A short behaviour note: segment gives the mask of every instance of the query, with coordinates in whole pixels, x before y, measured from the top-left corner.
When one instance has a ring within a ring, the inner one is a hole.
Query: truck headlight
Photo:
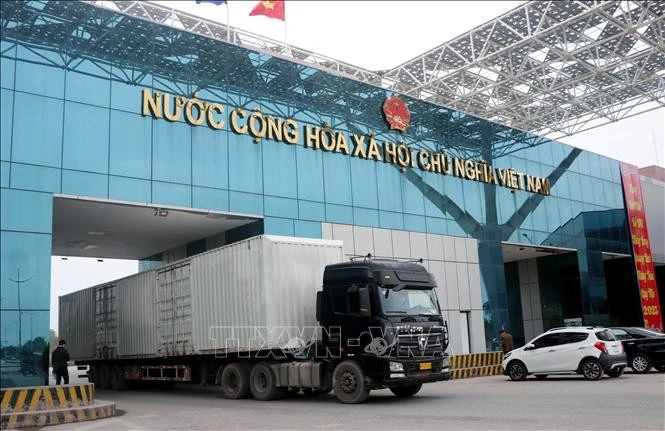
[[[447,355],[443,357],[442,362],[442,368],[445,368],[450,367],[450,357]]]
[[[389,366],[390,372],[402,372],[404,371],[404,367],[402,363],[398,362],[391,362],[393,361],[389,362]]]

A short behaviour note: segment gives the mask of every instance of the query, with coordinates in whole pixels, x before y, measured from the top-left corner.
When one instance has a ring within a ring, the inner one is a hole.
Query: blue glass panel
[[[464,209],[476,222],[483,223],[485,219],[484,215],[485,211],[484,204],[483,190],[481,183],[473,181],[464,181]]]
[[[63,168],[70,169],[103,173],[108,173],[109,137],[109,110],[71,102],[65,102],[65,109],[63,159]]]
[[[12,161],[58,167],[61,163],[63,110],[63,101],[20,93],[15,93],[15,102],[12,156]]]
[[[444,235],[447,234],[447,221],[446,219],[430,217],[426,217],[426,225],[428,233]]]
[[[5,160],[9,162],[11,155],[12,118],[13,116],[13,100],[14,92],[9,90],[2,89],[0,92],[0,160]]]
[[[447,223],[447,234],[453,236],[464,237],[468,236],[467,235],[464,231],[459,225],[458,223],[453,220],[448,220]]]
[[[23,189],[38,191],[60,193],[61,170],[57,168],[50,168],[31,165],[26,165],[13,163],[11,173],[11,180],[12,188]]]
[[[583,200],[581,186],[582,188],[582,179],[580,175],[574,172],[569,172],[567,173],[570,189],[570,197],[572,200],[581,201]]]
[[[290,219],[271,217],[266,217],[264,220],[264,229],[266,234],[279,235],[290,236],[294,236],[294,220]]]
[[[386,163],[376,163],[377,172],[379,209],[390,211],[402,211],[401,180],[401,172],[393,165]]]
[[[374,210],[368,209],[355,207],[353,210],[354,224],[360,226],[379,227],[379,210]]]
[[[231,190],[244,191],[254,193],[263,193],[262,159],[261,155],[262,145],[253,143],[251,138],[247,135],[237,135],[233,133],[228,133],[229,141],[229,187]]]
[[[262,215],[263,213],[263,195],[231,191],[229,195],[229,211],[234,212],[247,214]]]
[[[3,56],[0,59],[0,87],[8,89],[13,89],[14,87],[15,65],[15,61],[7,58]]]
[[[51,234],[46,234],[2,231],[0,235],[1,242],[0,247],[2,258],[0,269],[0,294],[3,298],[2,303],[2,309],[18,309],[20,304],[21,311],[31,309],[48,309],[50,300]],[[23,282],[16,284],[17,279]]]
[[[4,161],[0,162],[0,187],[7,188],[9,187],[10,169],[10,163],[8,162]]]
[[[426,223],[426,217],[422,216],[408,214],[404,214],[404,229],[408,231],[419,232],[427,232]]]
[[[193,187],[192,194],[192,205],[194,208],[221,211],[228,211],[229,207],[229,191],[216,189],[200,187]]]
[[[39,95],[52,97],[62,99],[64,95],[65,72],[63,69],[41,65],[18,61],[16,65],[16,73],[15,90],[22,91]]]
[[[277,196],[297,198],[297,190],[296,161],[295,157],[296,147],[293,145],[264,140],[261,145],[263,145],[263,165],[264,187],[264,193]]]
[[[148,180],[144,180],[132,178],[109,176],[109,199],[146,203],[150,203],[152,201],[151,196],[151,182]]]
[[[178,184],[153,181],[152,184],[152,203],[185,207],[191,207],[191,186]]]
[[[351,183],[349,186],[352,190],[352,199],[354,205],[369,208],[377,208],[378,204],[378,197],[376,171],[376,164],[367,160],[351,157],[349,160],[350,165]]]
[[[62,193],[67,194],[81,196],[108,198],[108,176],[106,175],[75,171],[63,170],[62,173]]]
[[[145,88],[150,88],[152,84],[152,76],[150,75],[144,77],[138,85],[129,85],[121,82],[113,81],[111,83],[111,108],[126,111],[137,114],[141,114],[142,110],[142,90]]]
[[[300,200],[299,202],[298,200],[299,219],[303,220],[324,221],[325,219],[325,207],[323,203],[307,201]]]
[[[594,198],[593,189],[591,178],[585,175],[579,175],[581,182],[576,186],[581,189],[582,201],[589,203],[594,202]]]
[[[153,120],[153,148],[152,152],[153,168],[153,179],[155,180],[186,184],[191,184],[191,126],[183,123]]]
[[[264,213],[269,216],[273,216],[287,218],[298,218],[298,201],[294,199],[281,198],[269,196],[264,196]]]
[[[313,150],[298,146],[296,152],[298,176],[298,198],[316,201],[323,201],[323,169],[322,152]]]
[[[349,157],[341,154],[324,153],[323,160],[324,186],[326,203],[352,205],[351,190],[349,184],[350,172]]]
[[[10,189],[1,189],[0,214],[0,229],[7,230],[41,233],[46,233],[50,234],[52,231],[52,194]]]
[[[349,224],[353,224],[353,214],[352,207],[347,206],[330,204],[326,204],[326,221],[334,223]]]
[[[101,107],[110,107],[110,79],[103,79],[70,71],[66,75],[66,80],[65,97],[67,100],[94,105]],[[136,99],[140,101],[138,94]]]
[[[229,172],[228,141],[229,133],[223,131],[213,130],[207,127],[193,127],[192,132],[192,180],[194,185],[224,189],[228,188],[229,178],[228,179]]]
[[[395,229],[404,230],[404,218],[402,213],[383,211],[379,211],[379,217],[380,227],[388,229]]]
[[[402,186],[403,212],[405,213],[423,215],[425,214],[425,200],[423,194],[412,182],[407,179],[405,175],[402,175],[401,180]]]
[[[432,188],[436,195],[446,195],[447,191],[444,187],[444,178],[442,175],[429,173],[421,173],[422,176],[427,185],[428,185]],[[424,196],[425,215],[429,216],[442,217],[446,214],[436,203],[432,201],[432,197]]]
[[[116,175],[151,179],[151,120],[137,115],[111,110],[110,144],[110,158],[109,165],[110,173]]]
[[[294,223],[295,230],[294,231],[296,237],[312,238],[316,238],[318,239],[322,237],[321,230],[321,223],[319,222],[304,221],[300,220],[295,220]]]

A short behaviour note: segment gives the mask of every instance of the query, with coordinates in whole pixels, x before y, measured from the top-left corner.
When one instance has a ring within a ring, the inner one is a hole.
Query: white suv
[[[610,377],[620,377],[627,365],[627,357],[624,351],[621,341],[617,341],[613,333],[606,328],[592,327],[568,327],[552,329],[535,338],[524,346],[513,350],[505,354],[502,364],[504,374],[509,376],[513,380],[523,380],[531,373],[541,380],[552,374],[568,374],[572,373],[581,374],[588,380],[599,380],[605,372]]]

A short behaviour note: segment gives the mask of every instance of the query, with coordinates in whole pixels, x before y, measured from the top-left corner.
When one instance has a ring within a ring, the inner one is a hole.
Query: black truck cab
[[[432,275],[421,264],[375,258],[329,265],[325,268],[322,289],[317,298],[317,318],[322,328],[322,344],[329,356],[341,361],[351,359],[361,366],[369,389],[389,388],[398,395],[407,396],[415,394],[423,383],[450,379],[449,357],[445,351],[448,345],[447,323],[443,319],[435,290],[436,283]]]

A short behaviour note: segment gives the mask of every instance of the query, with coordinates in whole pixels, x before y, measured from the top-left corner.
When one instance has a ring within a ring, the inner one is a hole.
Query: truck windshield
[[[439,311],[437,299],[433,289],[422,290],[406,288],[398,291],[391,289],[379,287],[382,308],[385,315],[440,315]]]

